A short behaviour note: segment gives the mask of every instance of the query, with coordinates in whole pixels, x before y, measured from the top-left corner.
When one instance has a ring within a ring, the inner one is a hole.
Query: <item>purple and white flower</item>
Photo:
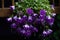
[[[34,18],[35,17],[39,15],[36,13],[33,14]]]
[[[50,29],[49,28],[47,32],[48,34],[52,33],[52,30]]]
[[[46,22],[51,26],[52,26],[54,22],[54,18],[53,18],[49,15],[47,16],[46,17]]]
[[[21,17],[18,17],[17,22],[21,24],[23,23],[23,21]]]
[[[24,28],[29,28],[31,27],[27,24],[23,25]]]
[[[27,16],[25,15],[24,14],[22,18],[25,20],[27,20]]]
[[[14,16],[13,19],[15,21],[17,21],[18,17],[16,16]]]
[[[28,22],[32,23],[32,20],[33,22],[32,16],[28,16]]]
[[[10,6],[11,11],[12,10],[15,10],[15,6]]]
[[[44,22],[46,14],[46,11],[42,9],[41,9],[39,13],[40,13],[40,16],[39,17],[41,22]]]
[[[12,22],[12,17],[8,18],[7,17],[7,21]]]
[[[43,34],[44,37],[52,33],[53,31],[50,29],[46,30],[45,31],[44,29]]]

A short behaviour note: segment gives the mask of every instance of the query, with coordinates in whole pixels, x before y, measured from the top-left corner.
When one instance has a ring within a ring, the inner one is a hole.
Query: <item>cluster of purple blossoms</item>
[[[17,32],[22,34],[26,36],[31,36],[32,33],[37,32],[38,32],[38,28],[32,25],[38,24],[37,25],[39,24],[40,26],[40,23],[45,26],[46,24],[45,24],[46,22],[48,26],[49,25],[52,26],[54,22],[54,16],[57,14],[53,13],[52,13],[51,17],[50,15],[46,15],[46,10],[42,9],[39,11],[39,15],[38,13],[34,13],[34,10],[30,9],[32,8],[27,8],[26,11],[27,15],[22,15],[23,13],[24,12],[20,11],[22,13],[20,13],[15,16],[8,18],[7,17],[7,21],[12,22],[11,27],[12,28],[17,29]],[[49,34],[53,32],[52,31],[51,29],[46,30],[48,31],[43,31],[43,34],[44,36]],[[16,8],[12,6],[10,7],[14,10]],[[17,16],[18,15],[20,16]]]
[[[18,32],[28,37],[29,36],[34,32],[38,32],[37,28],[32,26],[32,25],[25,24],[24,26],[23,24],[23,28],[19,29],[17,29]]]

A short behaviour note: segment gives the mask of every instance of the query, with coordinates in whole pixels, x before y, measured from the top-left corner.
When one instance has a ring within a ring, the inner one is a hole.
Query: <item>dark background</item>
[[[12,4],[12,0],[4,0],[4,7],[6,8],[11,6]],[[2,0],[0,0],[0,9],[2,6]],[[14,0],[16,2],[19,0]]]
[[[4,0],[4,7],[8,7],[12,5],[12,1],[10,0]],[[59,6],[59,0],[54,0],[54,4],[55,6]],[[3,0],[0,0],[0,9],[2,6],[2,2],[1,1]],[[53,5],[52,0],[49,0],[51,5],[52,3]],[[16,3],[18,0],[15,0]]]

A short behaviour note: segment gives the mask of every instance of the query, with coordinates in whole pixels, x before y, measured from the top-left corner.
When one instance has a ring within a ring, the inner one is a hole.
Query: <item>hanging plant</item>
[[[39,29],[38,27],[41,27],[43,28],[42,35],[43,36],[45,37],[46,36],[52,33],[53,31],[54,30],[50,29],[50,26],[51,28],[54,22],[54,18],[56,14],[51,12],[53,11],[51,10],[54,10],[54,5],[50,5],[48,0],[21,0],[17,2],[16,1],[15,6],[10,6],[10,7],[13,12],[11,17],[7,18],[7,21],[12,23],[11,26],[11,28],[16,30],[18,33],[23,35],[27,37],[31,36],[32,32],[33,33],[39,32],[38,28]],[[39,25],[40,26],[38,26],[38,25]],[[42,25],[43,26],[41,26],[41,25]]]

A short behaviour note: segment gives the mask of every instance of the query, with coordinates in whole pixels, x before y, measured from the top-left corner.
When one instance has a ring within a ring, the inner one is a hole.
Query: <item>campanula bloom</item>
[[[8,18],[7,17],[7,21],[12,22],[12,17]]]
[[[51,26],[52,26],[54,22],[54,18],[52,18],[52,17],[48,15],[47,17],[46,15],[46,22]]]
[[[44,29],[43,34],[44,37],[52,33],[53,31],[50,29],[46,30],[45,31]]]
[[[10,6],[11,11],[12,10],[15,10],[15,6]]]
[[[26,13],[31,15],[32,14],[35,12],[30,8],[27,8],[26,11]]]

